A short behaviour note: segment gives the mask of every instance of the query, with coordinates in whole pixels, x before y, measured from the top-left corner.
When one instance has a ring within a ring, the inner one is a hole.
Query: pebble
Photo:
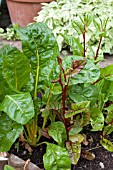
[[[100,169],[104,169],[104,164],[101,162],[100,161],[99,166],[102,168]]]

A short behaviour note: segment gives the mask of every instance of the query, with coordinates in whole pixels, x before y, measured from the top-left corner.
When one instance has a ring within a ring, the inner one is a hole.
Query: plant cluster
[[[113,52],[113,38],[112,40],[113,34],[113,9],[112,11],[113,5],[113,0],[106,1],[96,0],[77,0],[79,1],[73,0],[57,0],[57,2],[52,2],[48,4],[43,3],[43,9],[40,11],[38,16],[33,19],[38,22],[43,22],[47,24],[48,26],[53,32],[57,40],[59,47],[60,51],[64,46],[65,48],[65,40],[63,36],[60,34],[71,36],[73,36],[80,39],[80,42],[83,43],[82,34],[74,29],[73,28],[73,24],[72,26],[73,21],[80,22],[80,20],[79,16],[82,16],[86,14],[90,14],[96,21],[101,20],[109,19],[107,26],[107,36],[103,39],[101,48],[99,52],[99,56],[103,57],[103,53],[107,53],[112,54]],[[93,22],[92,22],[89,27],[87,31],[87,36],[86,43],[90,49],[91,50],[87,51],[87,55],[92,56],[94,52],[95,52],[99,37],[99,33],[95,27],[95,23]],[[75,46],[76,44],[77,43],[72,44]]]
[[[18,24],[14,24],[14,25],[9,26],[11,27],[6,28],[6,32],[3,28],[0,28],[0,37],[8,40],[15,40],[13,41],[18,40],[20,39],[20,38],[17,32],[16,31],[17,27],[18,29]]]
[[[71,170],[71,164],[77,164],[78,161],[82,152],[81,145],[84,139],[83,131],[87,126],[91,126],[91,131],[102,131],[102,135],[100,137],[100,144],[109,151],[113,151],[113,144],[106,138],[113,130],[113,89],[112,91],[113,83],[113,64],[104,68],[99,68],[98,59],[98,55],[102,40],[106,35],[106,26],[107,20],[103,21],[99,26],[97,21],[95,24],[101,28],[102,32],[99,36],[100,39],[97,46],[97,50],[95,50],[95,54],[91,58],[87,57],[86,52],[88,48],[86,45],[86,38],[87,26],[91,23],[89,15],[85,15],[81,20],[82,24],[74,23],[83,36],[83,42],[84,46],[82,47],[81,43],[75,37],[77,47],[74,51],[74,55],[67,56],[61,58],[57,42],[51,30],[43,23],[34,23],[25,28],[18,28],[17,31],[20,36],[22,43],[22,51],[19,51],[16,47],[12,47],[8,45],[5,46],[0,49],[0,122],[0,151],[8,151],[17,138],[20,136],[24,142],[28,142],[31,146],[37,146],[41,144],[47,144],[46,152],[43,157],[45,170],[59,169],[66,170]],[[40,143],[41,135],[49,139],[50,143],[46,141]],[[38,117],[42,117],[43,121],[42,125],[39,124]],[[92,157],[90,153],[84,152],[86,158],[88,154]]]

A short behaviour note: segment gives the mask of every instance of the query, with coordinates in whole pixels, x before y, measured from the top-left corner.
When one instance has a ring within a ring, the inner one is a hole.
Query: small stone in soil
[[[100,161],[99,165],[103,170],[104,168],[104,164],[101,162]]]

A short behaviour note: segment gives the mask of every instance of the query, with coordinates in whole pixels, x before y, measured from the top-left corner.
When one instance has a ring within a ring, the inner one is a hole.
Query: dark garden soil
[[[92,134],[87,134],[87,141],[88,145],[86,147],[83,143],[82,145],[82,149],[85,150],[86,150],[94,154],[95,155],[95,159],[91,161],[85,159],[81,157],[77,165],[76,166],[72,166],[71,170],[103,170],[101,169],[108,170],[113,170],[113,152],[109,152],[104,149],[99,143],[99,137],[98,133],[90,133]],[[33,148],[32,147],[33,151],[31,155],[20,142],[19,146],[18,147],[18,143],[15,143],[11,149],[9,153],[12,153],[25,160],[30,159],[30,161],[38,166],[39,168],[44,169],[43,166],[43,156],[46,150],[46,145],[41,145],[37,147]],[[113,141],[113,133],[110,137],[110,140]],[[42,138],[41,142],[45,140],[43,137]]]

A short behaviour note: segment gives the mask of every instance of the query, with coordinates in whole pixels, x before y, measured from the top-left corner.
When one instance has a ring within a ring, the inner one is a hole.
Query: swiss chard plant
[[[37,146],[41,144],[47,144],[46,152],[43,157],[44,163],[44,168],[47,170],[58,169],[67,170],[71,169],[71,164],[77,164],[82,152],[81,145],[84,139],[83,130],[88,125],[92,126],[92,131],[102,131],[102,135],[100,137],[100,142],[107,150],[112,151],[113,145],[106,137],[113,131],[113,115],[112,117],[113,108],[112,104],[113,98],[113,92],[112,88],[113,78],[113,65],[100,69],[98,62],[98,54],[102,44],[102,40],[106,35],[106,24],[107,20],[99,25],[102,31],[99,35],[100,40],[99,41],[94,55],[90,58],[87,54],[88,46],[86,45],[87,27],[91,23],[88,16],[86,15],[81,19],[82,25],[75,22],[72,25],[82,32],[83,42],[83,48],[80,42],[76,38],[76,49],[70,44],[72,46],[74,55],[66,56],[62,59],[60,56],[58,45],[55,38],[49,28],[44,23],[35,23],[30,25],[26,28],[19,28],[17,30],[22,42],[22,49],[21,51],[14,47],[7,45],[0,49],[0,126],[0,151],[8,151],[19,135],[23,142],[27,142],[33,146]],[[46,141],[39,143],[42,135],[43,136],[50,139],[50,143]],[[94,157],[89,153],[85,152],[86,158],[89,154],[91,160]],[[40,126],[38,118],[42,117],[42,123]],[[72,42],[72,39],[66,42],[68,43]]]

